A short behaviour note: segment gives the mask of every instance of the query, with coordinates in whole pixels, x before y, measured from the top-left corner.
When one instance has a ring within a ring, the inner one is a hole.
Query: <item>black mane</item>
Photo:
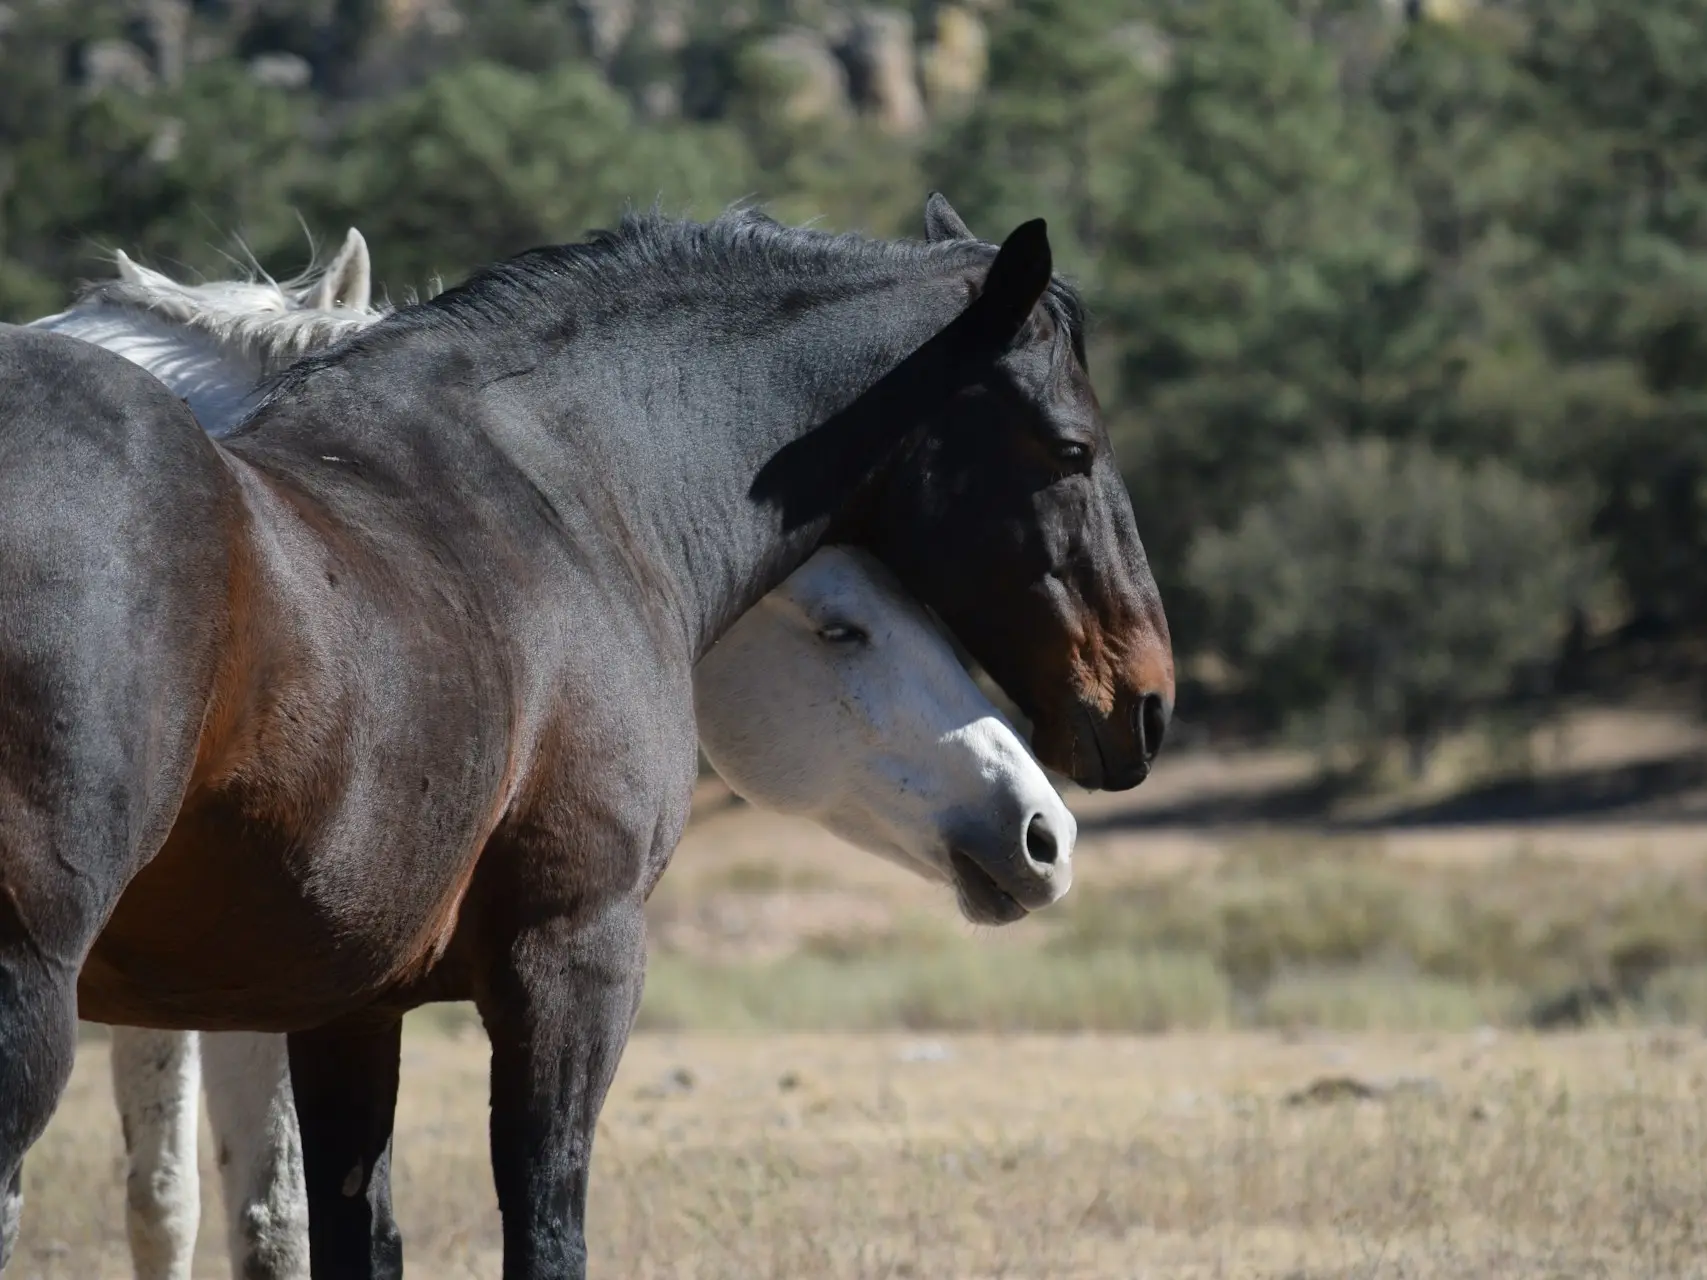
[[[549,301],[564,297],[576,310],[645,307],[648,302],[667,303],[680,296],[683,280],[691,276],[710,292],[739,293],[761,282],[784,284],[806,280],[818,296],[855,293],[924,261],[987,266],[998,247],[981,241],[887,240],[785,225],[756,210],[737,205],[707,223],[671,218],[656,210],[626,214],[615,230],[595,230],[582,242],[533,248],[475,271],[468,279],[432,298],[401,309],[339,345],[301,360],[272,381],[267,399],[355,350],[373,350],[410,333],[468,333],[495,326],[531,323],[558,311]],[[1084,364],[1084,307],[1075,287],[1058,276],[1053,279],[1045,300],[1057,324],[1068,334],[1074,352]]]

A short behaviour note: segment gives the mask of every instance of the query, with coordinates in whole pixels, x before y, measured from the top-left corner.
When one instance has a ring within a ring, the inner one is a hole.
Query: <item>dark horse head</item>
[[[854,540],[866,541],[939,616],[1032,721],[1039,759],[1090,789],[1132,788],[1146,778],[1173,709],[1174,671],[1167,623],[1086,367],[1082,311],[1073,290],[1054,277],[1046,232],[1040,219],[1016,230],[998,252],[984,245],[987,270],[968,275],[969,304],[945,334],[969,353],[946,405],[909,438],[870,490]],[[939,193],[926,206],[929,241],[978,243]]]

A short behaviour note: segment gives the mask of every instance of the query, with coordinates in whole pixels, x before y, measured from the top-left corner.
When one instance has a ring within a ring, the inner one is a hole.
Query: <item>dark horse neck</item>
[[[705,226],[639,219],[593,244],[536,250],[490,268],[431,302],[402,311],[342,349],[307,363],[285,378],[294,404],[330,397],[349,408],[297,418],[319,454],[393,472],[401,487],[421,488],[424,453],[469,464],[468,453],[496,452],[518,472],[581,564],[604,581],[631,580],[655,638],[692,663],[737,616],[802,562],[839,516],[844,518],[929,405],[952,394],[955,364],[969,345],[967,302],[994,251],[976,242],[933,246],[803,234],[749,215],[732,215]],[[269,409],[262,409],[245,433],[267,438]]]

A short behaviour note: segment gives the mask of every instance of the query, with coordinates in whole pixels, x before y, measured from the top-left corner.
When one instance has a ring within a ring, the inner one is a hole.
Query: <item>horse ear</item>
[[[927,199],[925,210],[925,225],[927,241],[932,243],[961,240],[971,240],[976,238],[968,227],[941,192],[932,192]]]
[[[315,309],[330,310],[338,306],[365,312],[371,303],[371,263],[367,245],[358,230],[351,226],[347,233],[345,242],[316,288],[311,304]]]
[[[986,374],[992,361],[1022,332],[1052,279],[1052,258],[1044,219],[1023,223],[1003,243],[982,282],[961,278],[975,295],[953,320],[816,429],[787,443],[763,465],[748,491],[753,501],[778,507],[784,528],[793,531],[816,519],[849,519],[849,495],[865,486],[908,437],[972,380]]]
[[[114,250],[114,263],[120,279],[129,284],[136,285],[143,283],[143,273],[136,263],[125,254],[123,250]]]
[[[120,280],[133,286],[169,292],[182,292],[184,287],[169,276],[138,264],[121,250],[114,250],[114,264]]]
[[[1021,332],[1052,280],[1052,256],[1045,219],[1038,218],[1022,224],[1007,237],[965,314],[981,340],[994,345],[1007,345]]]

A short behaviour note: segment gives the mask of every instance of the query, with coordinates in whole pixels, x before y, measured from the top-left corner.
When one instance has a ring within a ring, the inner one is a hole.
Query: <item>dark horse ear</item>
[[[962,318],[980,345],[1006,346],[1021,332],[1052,279],[1052,256],[1044,218],[1026,222],[1012,232],[1004,242]]]
[[[914,429],[1005,350],[1023,329],[1052,279],[1052,260],[1045,222],[1038,218],[1017,228],[1001,247],[980,285],[973,281],[975,296],[954,320],[817,429],[787,443],[761,468],[748,493],[754,501],[779,507],[789,531],[811,520],[834,517],[855,490],[868,481]]]
[[[925,225],[927,241],[932,243],[961,240],[971,240],[976,238],[968,227],[941,192],[932,192],[927,199],[925,210]]]

